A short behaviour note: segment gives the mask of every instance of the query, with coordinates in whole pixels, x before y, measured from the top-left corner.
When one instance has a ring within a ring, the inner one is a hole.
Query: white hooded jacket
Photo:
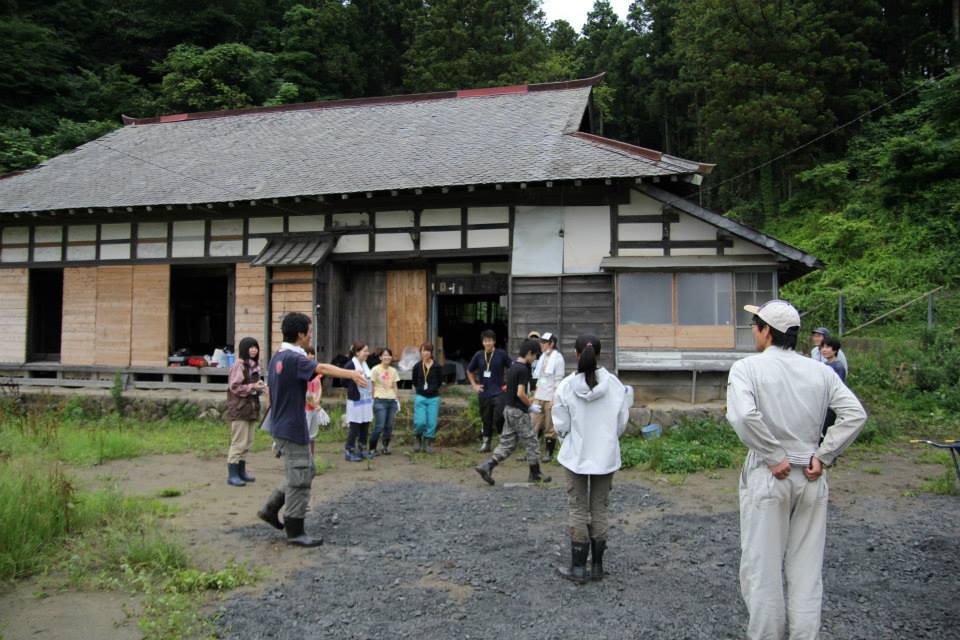
[[[619,439],[625,430],[629,417],[629,410],[633,404],[633,390],[603,368],[598,368],[596,373],[598,384],[591,390],[587,384],[583,373],[569,375],[557,386],[552,413],[555,431],[564,439],[557,459],[560,464],[574,473],[586,475],[602,475],[614,472],[621,467]]]

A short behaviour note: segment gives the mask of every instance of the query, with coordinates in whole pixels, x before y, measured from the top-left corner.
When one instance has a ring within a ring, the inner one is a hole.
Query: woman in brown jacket
[[[267,386],[261,378],[258,341],[251,337],[246,337],[241,340],[237,354],[237,358],[229,374],[228,381],[227,414],[231,428],[231,441],[228,453],[228,483],[232,486],[244,486],[255,481],[254,477],[247,474],[245,457],[253,443],[255,428],[260,412],[259,396]]]

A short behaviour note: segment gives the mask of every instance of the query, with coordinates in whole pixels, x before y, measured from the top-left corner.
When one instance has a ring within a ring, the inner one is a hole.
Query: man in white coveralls
[[[758,353],[734,363],[730,371],[727,390],[727,418],[749,451],[741,473],[739,485],[741,540],[740,585],[749,614],[748,638],[755,639],[783,639],[788,622],[790,639],[817,639],[821,620],[822,570],[826,528],[828,485],[824,469],[857,437],[867,417],[861,403],[830,368],[795,352],[801,321],[797,310],[786,301],[772,300],[759,307],[748,305],[743,308],[753,315],[752,331]],[[820,432],[828,407],[838,415],[819,447]]]

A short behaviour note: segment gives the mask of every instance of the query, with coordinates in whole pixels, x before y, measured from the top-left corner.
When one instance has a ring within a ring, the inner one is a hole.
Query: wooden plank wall
[[[131,337],[133,297],[133,267],[129,265],[121,266],[98,267],[97,282],[96,324],[94,348],[95,348],[95,365],[129,366],[131,354]]]
[[[0,362],[21,364],[26,360],[27,318],[29,287],[29,273],[27,268],[6,268],[0,270],[0,325],[3,339],[0,343]]]
[[[735,327],[730,325],[649,325],[629,324],[620,326],[618,330],[619,346],[625,348],[707,349],[735,349]]]
[[[282,341],[282,335],[280,328],[283,316],[291,312],[300,312],[312,317],[313,295],[313,269],[309,267],[283,268],[278,267],[273,269],[272,302],[272,327],[271,348],[274,352],[279,348]],[[295,282],[283,282],[291,280]]]
[[[354,340],[361,340],[367,343],[372,351],[377,347],[392,346],[387,344],[387,273],[381,270],[360,270],[345,274],[349,281],[349,287],[345,287],[342,293],[342,301],[339,306],[340,319],[338,340],[333,346],[333,354],[345,353]]]
[[[61,334],[61,363],[73,365],[94,365],[95,356],[97,297],[97,267],[69,267],[64,269],[62,329]]]
[[[512,284],[510,319],[510,351],[512,355],[531,330],[541,333],[549,331],[559,335],[558,347],[564,355],[568,370],[575,369],[576,363],[574,347],[577,336],[584,333],[591,333],[601,340],[600,364],[611,370],[615,370],[615,315],[613,277],[606,274],[558,277],[513,277]]]
[[[169,353],[170,325],[170,266],[165,264],[157,265],[137,265],[133,266],[132,297],[132,327],[131,331],[130,364],[134,366],[166,366]]]
[[[425,270],[397,270],[387,272],[386,291],[387,342],[398,358],[406,347],[417,347],[428,338],[427,285],[427,274]]]
[[[266,272],[265,267],[252,267],[247,263],[237,263],[235,274],[235,292],[234,339],[237,346],[243,337],[251,336],[256,338],[260,344],[264,343],[263,337],[264,327]]]

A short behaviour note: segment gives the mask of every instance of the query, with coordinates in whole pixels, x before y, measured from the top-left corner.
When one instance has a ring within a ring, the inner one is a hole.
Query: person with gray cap
[[[823,343],[824,339],[831,337],[831,333],[829,329],[825,327],[816,327],[811,334],[811,339],[814,345],[813,349],[811,350],[810,357],[819,362],[826,364],[827,360],[821,352],[821,347]],[[839,350],[836,357],[844,372],[844,378],[849,371],[846,357],[842,350]]]
[[[826,530],[828,487],[824,470],[858,437],[867,415],[858,399],[832,370],[795,352],[801,322],[797,310],[788,302],[772,300],[759,307],[748,305],[743,308],[754,316],[751,328],[758,354],[741,359],[730,368],[727,391],[727,418],[749,450],[741,472],[739,486],[741,543],[740,589],[749,613],[748,638],[783,639],[788,620],[791,639],[817,639],[821,622],[822,570]],[[819,445],[820,433],[828,409],[835,411],[838,418]]]

